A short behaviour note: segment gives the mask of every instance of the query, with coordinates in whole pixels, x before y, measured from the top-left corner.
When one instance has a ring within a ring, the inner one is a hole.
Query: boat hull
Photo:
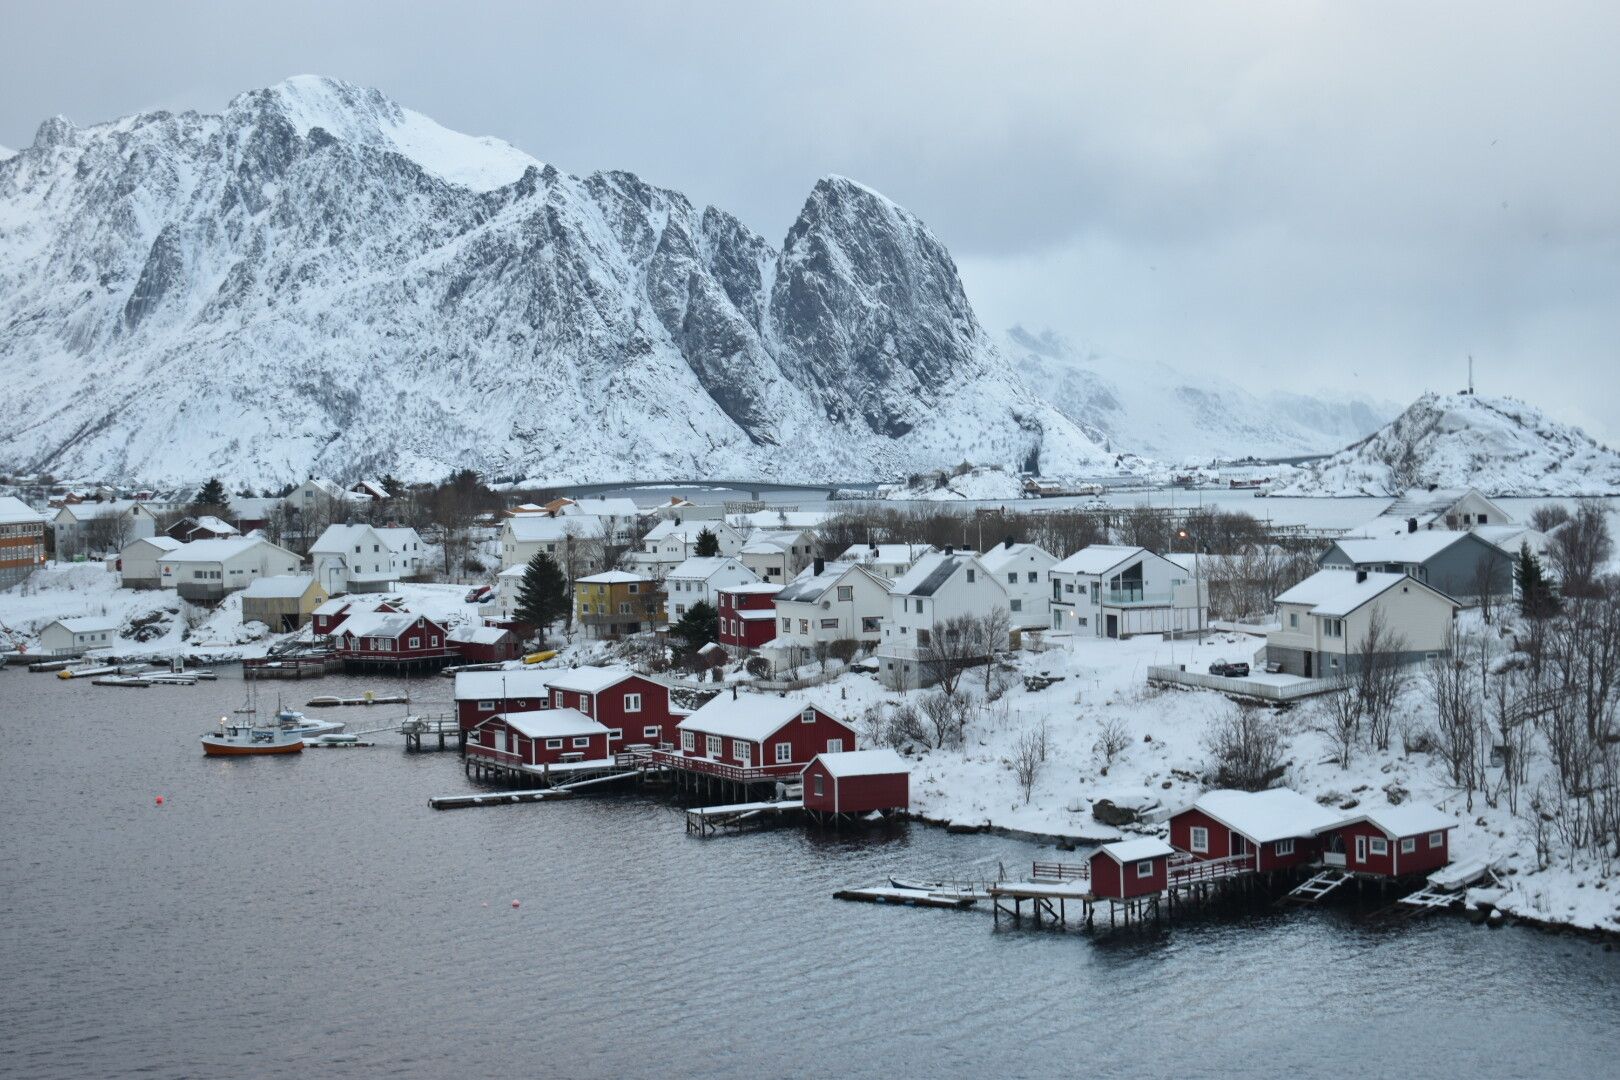
[[[235,744],[211,740],[206,738],[202,740],[203,750],[206,756],[240,756],[297,753],[305,748],[302,740],[276,744]]]

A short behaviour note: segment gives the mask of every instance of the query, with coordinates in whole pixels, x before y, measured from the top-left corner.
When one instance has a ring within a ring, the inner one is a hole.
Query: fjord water
[[[994,927],[988,914],[875,907],[833,901],[833,890],[887,877],[1025,864],[1038,846],[911,825],[859,836],[820,835],[793,828],[702,841],[686,837],[677,809],[639,794],[448,812],[430,811],[427,796],[467,790],[454,753],[407,756],[394,735],[372,748],[242,760],[204,759],[195,736],[244,700],[240,678],[228,667],[218,685],[118,690],[11,670],[0,672],[0,958],[0,1077],[602,1076],[977,1076],[1613,1077],[1620,1051],[1620,955],[1583,940],[1522,930],[1492,932],[1441,916],[1394,931],[1372,929],[1340,910],[1193,919],[1157,931],[1093,935]],[[380,680],[334,678],[262,689],[267,700],[399,688]],[[397,707],[334,709],[355,730],[382,723]],[[447,698],[447,680],[416,681],[415,697]]]

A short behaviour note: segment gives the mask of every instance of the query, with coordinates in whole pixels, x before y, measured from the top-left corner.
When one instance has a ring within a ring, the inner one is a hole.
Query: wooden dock
[[[803,799],[739,803],[688,809],[686,813],[686,832],[708,838],[726,827],[739,831],[751,824],[762,824],[768,820],[777,820],[804,811]]]
[[[918,907],[958,909],[973,907],[977,900],[971,896],[932,893],[924,890],[905,889],[892,887],[857,888],[838,890],[832,897],[839,900]]]
[[[572,792],[558,788],[537,789],[457,795],[453,796],[430,797],[429,805],[432,809],[439,810],[538,802],[572,797]]]

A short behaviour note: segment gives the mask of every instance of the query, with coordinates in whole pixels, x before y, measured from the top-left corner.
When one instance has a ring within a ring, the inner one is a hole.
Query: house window
[[[1017,571],[1007,573],[1007,579],[1009,584],[1017,584],[1018,578]]]
[[[420,648],[420,637],[413,636],[408,639],[408,647],[412,649]]]
[[[1298,612],[1291,612],[1289,615],[1289,625],[1291,629],[1298,629]]]
[[[720,758],[723,754],[723,740],[718,736],[710,735],[706,737],[706,753],[709,758],[716,759]]]
[[[779,764],[791,763],[792,757],[792,750],[790,742],[777,742],[774,747],[775,761]]]
[[[579,710],[586,715],[590,715],[592,711],[592,704],[591,699],[588,695],[581,694],[579,700]]]
[[[751,749],[748,743],[734,740],[733,748],[734,752],[734,756],[742,765],[747,766],[751,764]]]
[[[1377,856],[1388,856],[1388,842],[1385,838],[1379,837],[1370,838],[1369,849],[1372,855]]]
[[[643,739],[657,739],[661,737],[662,732],[660,727],[656,725],[651,725],[643,727]]]
[[[1295,854],[1295,842],[1292,838],[1275,842],[1274,847],[1274,853],[1279,856],[1287,856]]]
[[[791,632],[791,619],[785,617],[780,619],[782,632],[786,633]]]
[[[681,734],[681,746],[683,751],[689,753],[695,751],[695,736],[693,732],[684,730]]]
[[[637,583],[632,583],[627,586],[628,593],[632,595],[638,594],[639,590],[639,587]]]
[[[588,748],[590,744],[590,738],[586,735],[572,738],[572,746],[575,748]]]
[[[814,723],[815,719],[815,712],[813,708],[807,708],[801,712],[801,723]]]
[[[810,628],[808,619],[800,619],[799,622],[800,624],[799,633],[808,635]]]
[[[619,605],[619,614],[627,615],[631,613],[631,605],[627,602],[621,602]]]
[[[968,583],[974,583],[976,580],[976,572],[972,567],[967,569],[966,579]]]
[[[1428,837],[1428,845],[1431,849],[1441,847],[1444,842],[1444,836],[1443,832],[1431,832]]]
[[[1152,878],[1154,871],[1154,864],[1152,860],[1143,860],[1136,863],[1136,874],[1138,878]]]
[[[482,700],[477,702],[476,707],[478,711],[493,711],[495,708],[495,702],[492,700]]]
[[[826,753],[841,753],[843,750],[843,740],[839,738],[827,740],[826,749]]]
[[[1030,571],[1027,575],[1027,582],[1033,584],[1038,582],[1038,572],[1034,571]]]
[[[824,795],[824,779],[822,774],[818,773],[813,776],[813,793],[818,796]]]
[[[1009,601],[1010,605],[1010,610],[1014,612],[1021,612],[1021,599],[1012,599]]]
[[[820,628],[835,630],[839,627],[839,620],[836,618],[825,618],[820,620]]]
[[[864,616],[861,620],[861,629],[863,633],[877,633],[880,628],[880,618],[875,616]]]
[[[551,702],[553,708],[562,708],[563,698],[561,691],[554,689],[551,692]]]
[[[563,748],[563,739],[559,738],[551,738],[546,740],[546,748],[555,750]]]
[[[1400,852],[1403,854],[1410,854],[1415,852],[1416,848],[1416,838],[1403,838],[1400,843]]]
[[[1209,853],[1209,835],[1207,827],[1191,827],[1189,840],[1190,850],[1195,853]]]

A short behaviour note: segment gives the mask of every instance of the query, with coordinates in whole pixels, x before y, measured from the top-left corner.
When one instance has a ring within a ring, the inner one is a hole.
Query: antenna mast
[[[1471,354],[1468,354],[1468,392],[1471,397],[1475,392],[1474,386],[1473,363],[1473,358]]]

